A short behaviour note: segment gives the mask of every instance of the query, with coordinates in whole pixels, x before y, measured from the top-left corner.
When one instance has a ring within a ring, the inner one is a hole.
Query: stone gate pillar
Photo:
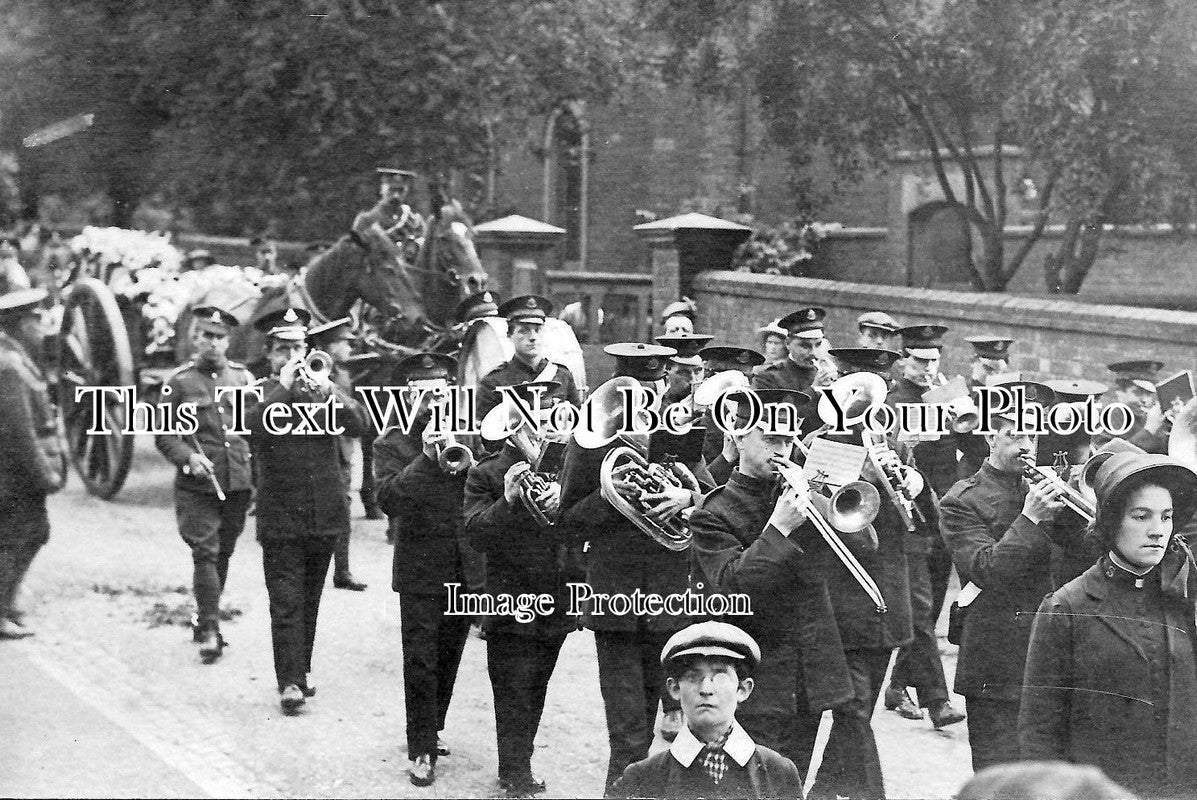
[[[552,249],[565,239],[565,229],[519,215],[511,215],[475,226],[475,241],[479,256],[490,277],[490,285],[498,290],[504,299],[525,294],[543,294],[545,287],[545,272],[548,268]]]

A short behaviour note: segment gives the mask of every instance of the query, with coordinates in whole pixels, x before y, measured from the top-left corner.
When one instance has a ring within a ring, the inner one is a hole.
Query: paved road
[[[469,639],[445,733],[454,754],[440,762],[436,785],[422,790],[407,783],[397,601],[389,589],[390,548],[385,544],[385,523],[354,519],[353,568],[371,587],[362,594],[326,589],[313,676],[319,692],[301,717],[279,715],[272,671],[266,596],[252,520],[233,559],[224,605],[240,614],[223,628],[232,645],[219,665],[200,665],[186,628],[158,623],[189,614],[190,553],[176,535],[168,470],[148,440],[142,440],[128,485],[113,503],[88,497],[77,480],[51,500],[52,538],[34,566],[23,600],[40,635],[33,640],[0,644],[0,674],[15,676],[0,685],[0,796],[231,796],[486,797],[497,793],[493,711],[483,640]],[[548,781],[550,797],[587,797],[601,794],[607,749],[592,637],[583,631],[569,637],[549,692],[533,768]],[[950,797],[970,774],[965,726],[940,732],[881,710],[875,718],[890,797]]]

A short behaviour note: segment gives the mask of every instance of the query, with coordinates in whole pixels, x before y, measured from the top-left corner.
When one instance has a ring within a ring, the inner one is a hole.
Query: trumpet
[[[868,453],[869,463],[882,479],[882,485],[889,499],[894,506],[908,532],[915,531],[916,521],[925,523],[925,517],[913,500],[922,492],[926,484],[920,472],[905,465],[895,466],[887,459],[881,459],[881,452],[890,450],[888,444],[883,440],[878,441],[873,433],[866,428],[861,431],[862,444]],[[914,486],[907,486],[908,481],[913,482]]]
[[[864,567],[839,536],[837,529],[847,533],[859,532],[869,526],[879,510],[879,494],[872,485],[864,481],[857,481],[841,487],[828,498],[821,493],[814,491],[802,468],[785,458],[779,457],[773,461],[783,482],[800,495],[808,498],[807,517],[833,552],[874,603],[879,614],[887,613],[887,605],[878,586]],[[816,498],[828,508],[826,516],[817,506]]]
[[[503,403],[491,410],[482,421],[480,431],[483,438],[489,441],[506,440],[512,444],[531,468],[525,475],[519,487],[519,495],[522,503],[540,527],[553,527],[559,512],[560,486],[554,475],[537,470],[544,455],[547,442],[538,442],[531,432],[523,425],[523,420],[516,408]]]
[[[321,393],[330,380],[334,362],[329,354],[320,350],[311,350],[303,359],[295,373],[295,381],[308,391],[314,393]]]
[[[473,454],[469,447],[456,441],[450,434],[442,440],[434,442],[437,461],[441,470],[449,474],[456,475],[474,467],[475,461]]]
[[[1020,454],[1019,459],[1023,464],[1023,476],[1029,483],[1038,484],[1045,481],[1049,487],[1058,488],[1060,493],[1060,498],[1064,505],[1087,522],[1092,524],[1096,515],[1096,506],[1078,490],[1073,487],[1052,467],[1041,467],[1035,464],[1035,458],[1029,454]]]

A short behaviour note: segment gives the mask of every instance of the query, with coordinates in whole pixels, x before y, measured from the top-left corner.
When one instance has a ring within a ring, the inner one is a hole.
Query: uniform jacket
[[[1043,601],[1033,625],[1019,725],[1019,737],[1023,758],[1064,760],[1101,767],[1109,777],[1145,798],[1181,792],[1188,797],[1197,785],[1197,665],[1194,658],[1194,601],[1180,597],[1176,587],[1133,589],[1125,574],[1104,559]],[[1153,655],[1143,636],[1144,621],[1143,603],[1152,605],[1156,619],[1163,621],[1165,649]],[[1153,693],[1151,656],[1167,675],[1164,704]],[[1158,582],[1162,569],[1158,568],[1147,577]]]
[[[511,466],[525,459],[508,443],[496,453],[484,459],[470,471],[465,487],[464,510],[465,525],[471,545],[487,557],[486,592],[491,595],[548,594],[554,598],[553,615],[537,616],[528,622],[521,622],[510,616],[492,616],[485,621],[486,630],[539,638],[552,638],[564,635],[576,629],[578,619],[567,614],[569,600],[567,582],[580,582],[585,579],[579,547],[570,547],[555,526],[544,528],[538,525],[521,501],[510,504],[504,496],[504,476]]]
[[[568,444],[561,473],[562,494],[559,527],[576,541],[590,543],[585,557],[587,581],[596,593],[632,594],[638,589],[644,594],[667,595],[686,591],[688,582],[688,559],[685,551],[670,551],[639,530],[600,495],[599,467],[606,454],[615,445],[587,451],[571,440]],[[687,626],[689,619],[682,615],[614,615],[608,612],[601,615],[585,614],[585,624],[593,630],[673,632]]]
[[[551,379],[560,383],[559,387],[551,391],[546,391],[542,397],[542,402],[547,406],[550,399],[564,400],[580,407],[581,399],[570,369],[561,364],[542,358],[534,369],[517,358],[512,358],[490,372],[480,380],[477,395],[477,419],[479,423],[490,410],[499,403],[501,397],[497,387],[515,385],[534,380],[551,362],[557,368]]]
[[[261,407],[251,416],[250,424],[257,461],[257,536],[261,541],[307,537],[336,536],[350,531],[349,501],[345,492],[340,462],[340,436],[335,434],[303,435],[295,433],[271,434],[264,427],[264,414],[274,404],[292,405],[297,402],[314,402],[303,389],[294,386],[287,390],[274,378],[263,381],[263,399]],[[369,423],[362,408],[356,401],[334,385],[333,391],[341,403],[336,419],[349,434],[360,435],[369,429]],[[323,411],[315,414],[318,424],[326,424]],[[296,423],[297,414],[292,415],[292,424]]]
[[[60,436],[55,409],[50,399],[42,372],[20,343],[0,332],[0,511],[15,512],[44,510],[45,497],[61,488],[64,477],[63,442]]]
[[[825,578],[833,557],[808,522],[786,537],[768,523],[775,501],[776,482],[752,478],[736,470],[725,485],[709,493],[689,519],[693,540],[690,549],[694,590],[709,593],[746,593],[750,598],[752,615],[726,618],[752,635],[762,649],[762,660],[755,674],[757,688],[747,702],[771,702],[765,695],[778,694],[785,706],[793,707],[795,687],[804,683],[811,710],[818,712],[839,705],[852,697],[852,688],[831,598]]]
[[[1080,519],[1063,512],[1056,523],[1033,524],[1021,511],[1027,490],[1021,474],[1003,474],[986,461],[975,476],[958,482],[940,503],[940,528],[963,584],[971,581],[983,590],[967,609],[955,680],[955,691],[963,695],[1018,701],[1034,610],[1052,586],[1050,577],[1053,544],[1072,550],[1082,546]]]
[[[164,400],[175,408],[184,403],[195,403],[199,425],[194,438],[205,456],[214,464],[217,481],[225,492],[248,490],[253,486],[250,443],[246,438],[228,431],[234,425],[235,403],[231,396],[225,395],[220,401],[216,401],[216,387],[250,386],[254,381],[251,373],[242,365],[229,361],[218,364],[201,363],[193,360],[181,366],[168,377],[166,384],[171,390]],[[190,456],[196,452],[192,438],[173,434],[161,434],[155,437],[156,448],[177,468],[175,482],[177,488],[204,494],[216,494],[211,479],[183,473]],[[256,401],[249,397],[246,404],[246,425],[256,410]]]
[[[435,461],[422,454],[396,474],[384,466],[377,489],[380,508],[397,521],[392,576],[392,589],[397,592],[430,595],[444,595],[446,582],[465,583],[463,551],[466,547],[462,511],[466,474],[452,475],[443,472]]]
[[[924,474],[937,496],[944,496],[958,479],[957,453],[959,437],[952,432],[942,436],[939,440],[919,443],[914,446],[914,460],[919,470]],[[887,400],[895,404],[923,404],[922,395],[928,389],[905,378],[900,378],[894,382],[894,390]]]
[[[762,370],[751,377],[750,386],[754,389],[787,389],[801,391],[815,395],[811,388],[818,373],[818,369],[801,367],[788,357],[782,360],[766,366]],[[804,435],[818,428],[821,423],[817,415],[812,415],[803,422],[801,431]]]
[[[958,479],[964,479],[974,475],[988,456],[989,448],[984,436],[969,433],[957,435],[957,444],[960,454],[957,471]],[[977,384],[969,378],[968,383],[970,390],[976,390]],[[977,398],[974,391],[974,402]]]

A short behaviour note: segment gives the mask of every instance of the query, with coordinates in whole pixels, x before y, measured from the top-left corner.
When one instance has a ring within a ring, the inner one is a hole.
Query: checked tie
[[[724,751],[724,746],[731,733],[731,728],[716,742],[704,745],[701,756],[703,768],[717,786],[727,772],[726,755]]]

